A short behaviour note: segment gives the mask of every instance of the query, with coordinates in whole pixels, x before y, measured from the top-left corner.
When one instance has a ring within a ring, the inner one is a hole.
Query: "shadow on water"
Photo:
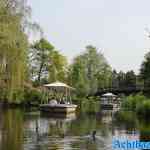
[[[114,118],[111,112],[107,112],[99,113],[96,115],[88,115],[85,113],[79,114],[75,117],[71,117],[65,118],[41,116],[39,112],[24,112],[23,110],[15,109],[8,109],[0,112],[0,150],[43,150],[47,149],[60,150],[64,149],[65,150],[69,150],[73,149],[78,150],[82,149],[85,150],[106,150],[111,149],[112,139],[114,136],[119,137],[123,136],[126,137],[130,137],[136,134],[138,135],[135,137],[141,140],[149,140],[150,130],[149,123],[139,123],[133,114],[125,112],[121,112],[120,114],[116,114]]]

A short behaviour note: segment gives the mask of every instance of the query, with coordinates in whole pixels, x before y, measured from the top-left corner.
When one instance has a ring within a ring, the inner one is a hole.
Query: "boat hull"
[[[65,114],[74,113],[76,111],[77,105],[65,104],[58,104],[54,105],[48,104],[42,104],[44,105],[40,105],[40,111],[47,113],[49,113],[54,114],[52,113],[57,114]]]

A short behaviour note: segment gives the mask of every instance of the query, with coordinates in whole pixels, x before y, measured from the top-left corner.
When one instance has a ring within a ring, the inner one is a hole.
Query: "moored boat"
[[[71,113],[76,111],[77,105],[71,104],[58,104],[54,105],[48,104],[44,104],[40,105],[40,110],[45,112],[56,113]]]
[[[40,111],[44,113],[56,115],[64,115],[66,116],[71,113],[75,113],[77,106],[77,105],[72,104],[71,95],[71,90],[73,90],[75,89],[71,87],[66,84],[59,82],[54,82],[56,83],[47,84],[43,86],[50,91],[53,91],[53,98],[45,104],[41,104],[40,107]],[[56,96],[57,95],[59,96]]]

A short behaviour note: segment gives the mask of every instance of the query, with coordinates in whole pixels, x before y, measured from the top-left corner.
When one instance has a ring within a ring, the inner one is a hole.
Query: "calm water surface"
[[[139,127],[137,123],[135,118],[130,120],[130,117],[125,123],[121,121],[116,122],[112,122],[111,114],[99,114],[91,116],[85,114],[81,114],[76,116],[70,116],[68,119],[47,117],[41,116],[39,112],[26,112],[21,110],[15,109],[9,109],[5,110],[0,110],[0,150],[107,150],[111,150],[112,144],[112,139],[115,135],[115,137],[124,137],[128,138],[133,139],[137,138],[138,139],[142,137],[141,131],[143,130],[144,136],[145,138],[145,133],[148,133],[149,127],[145,126]],[[91,134],[95,129],[97,132],[96,136],[96,140],[94,141]]]

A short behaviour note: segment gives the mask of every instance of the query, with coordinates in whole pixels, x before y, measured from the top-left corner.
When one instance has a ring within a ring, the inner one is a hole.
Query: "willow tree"
[[[23,24],[24,14],[26,8],[26,4],[24,0],[0,0],[0,79],[1,99],[6,100],[10,102],[14,102],[20,100],[20,89],[23,89],[23,85],[26,77],[27,65],[26,66],[27,60],[27,56],[28,42],[26,34],[24,32],[24,28]]]

